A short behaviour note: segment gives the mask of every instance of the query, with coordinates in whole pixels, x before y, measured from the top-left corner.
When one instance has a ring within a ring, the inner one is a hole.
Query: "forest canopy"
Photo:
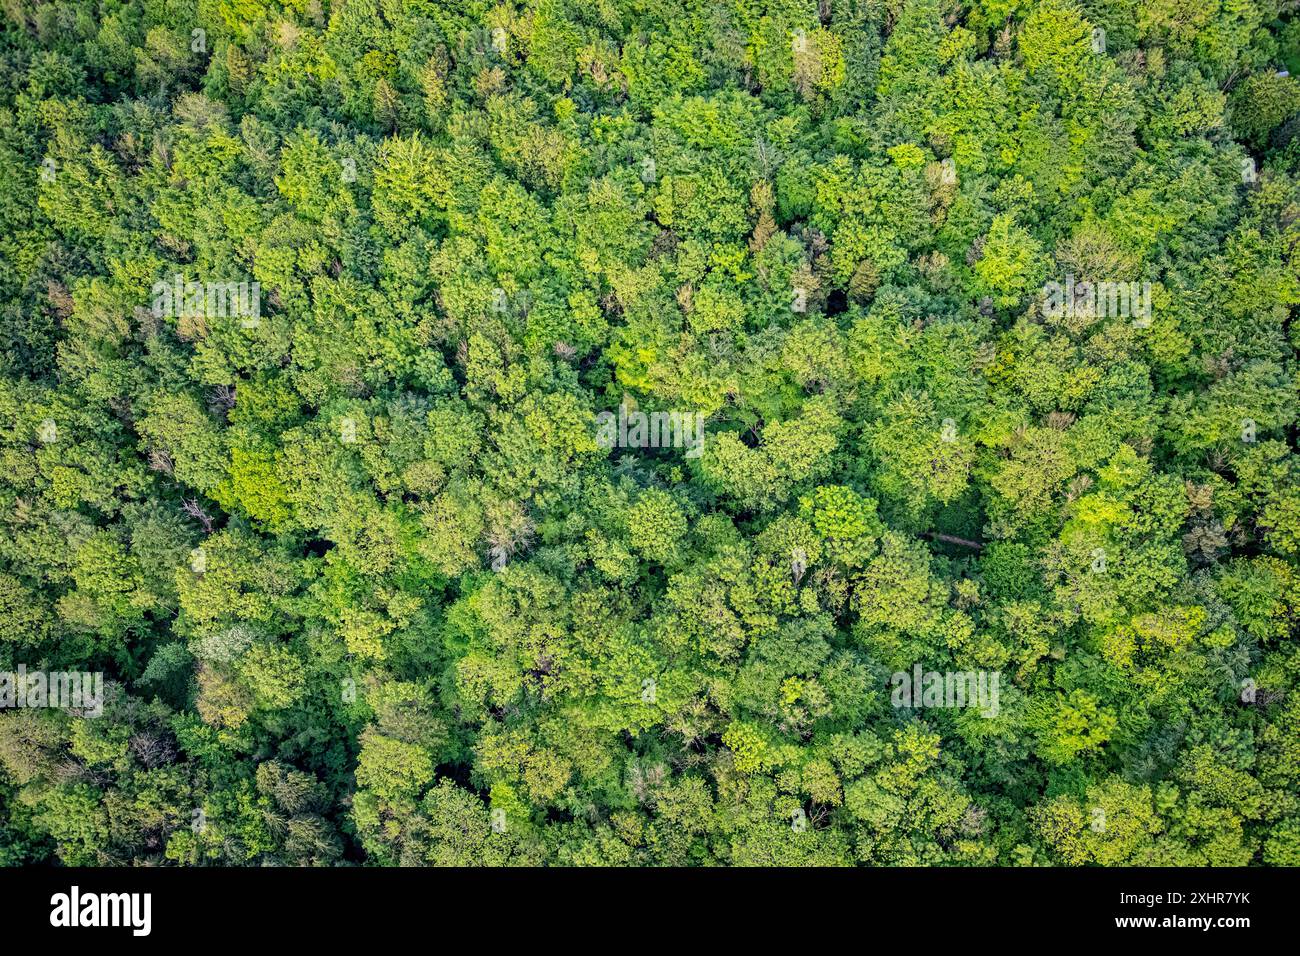
[[[1300,865],[1300,328],[1300,21],[1290,0],[5,0],[0,47],[0,865]]]

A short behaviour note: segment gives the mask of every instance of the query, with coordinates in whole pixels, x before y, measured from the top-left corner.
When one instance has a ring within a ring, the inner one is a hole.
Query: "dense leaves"
[[[1300,456],[1297,452],[1300,238],[1300,26],[1283,0],[785,0],[781,2],[328,0],[11,0],[0,36],[0,668],[104,673],[102,717],[39,706],[0,710],[0,864],[752,865],[1300,864]],[[898,706],[891,674],[996,675],[997,707]],[[1042,291],[1052,283],[1145,283],[1146,314],[1049,308]],[[627,440],[638,415],[675,442]],[[601,414],[625,423],[618,442],[601,441]]]

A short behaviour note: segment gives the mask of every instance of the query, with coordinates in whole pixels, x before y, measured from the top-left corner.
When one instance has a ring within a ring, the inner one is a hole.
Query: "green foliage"
[[[0,41],[0,681],[14,671],[102,674],[102,708],[0,707],[0,865],[1300,865],[1300,364],[1300,92],[1300,20],[1277,4],[1128,0],[661,3],[163,3],[12,0]],[[1088,292],[1101,307],[1053,307],[1051,283]]]

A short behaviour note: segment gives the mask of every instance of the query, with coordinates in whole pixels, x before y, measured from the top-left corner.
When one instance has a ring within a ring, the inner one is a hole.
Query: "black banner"
[[[590,930],[635,911],[631,924],[668,942],[690,923],[690,935],[748,933],[801,936],[869,922],[872,927],[925,937],[960,936],[964,945],[1019,931],[1049,934],[1054,939],[1131,938],[1185,942],[1195,935],[1220,946],[1269,938],[1293,924],[1298,871],[1267,869],[983,869],[419,870],[339,867],[327,869],[84,869],[38,868],[0,871],[5,937],[11,944],[35,936],[73,936],[84,944],[100,938],[129,946],[165,942],[319,941],[328,945],[395,933],[426,934],[440,926],[477,927],[495,941],[501,934]]]

